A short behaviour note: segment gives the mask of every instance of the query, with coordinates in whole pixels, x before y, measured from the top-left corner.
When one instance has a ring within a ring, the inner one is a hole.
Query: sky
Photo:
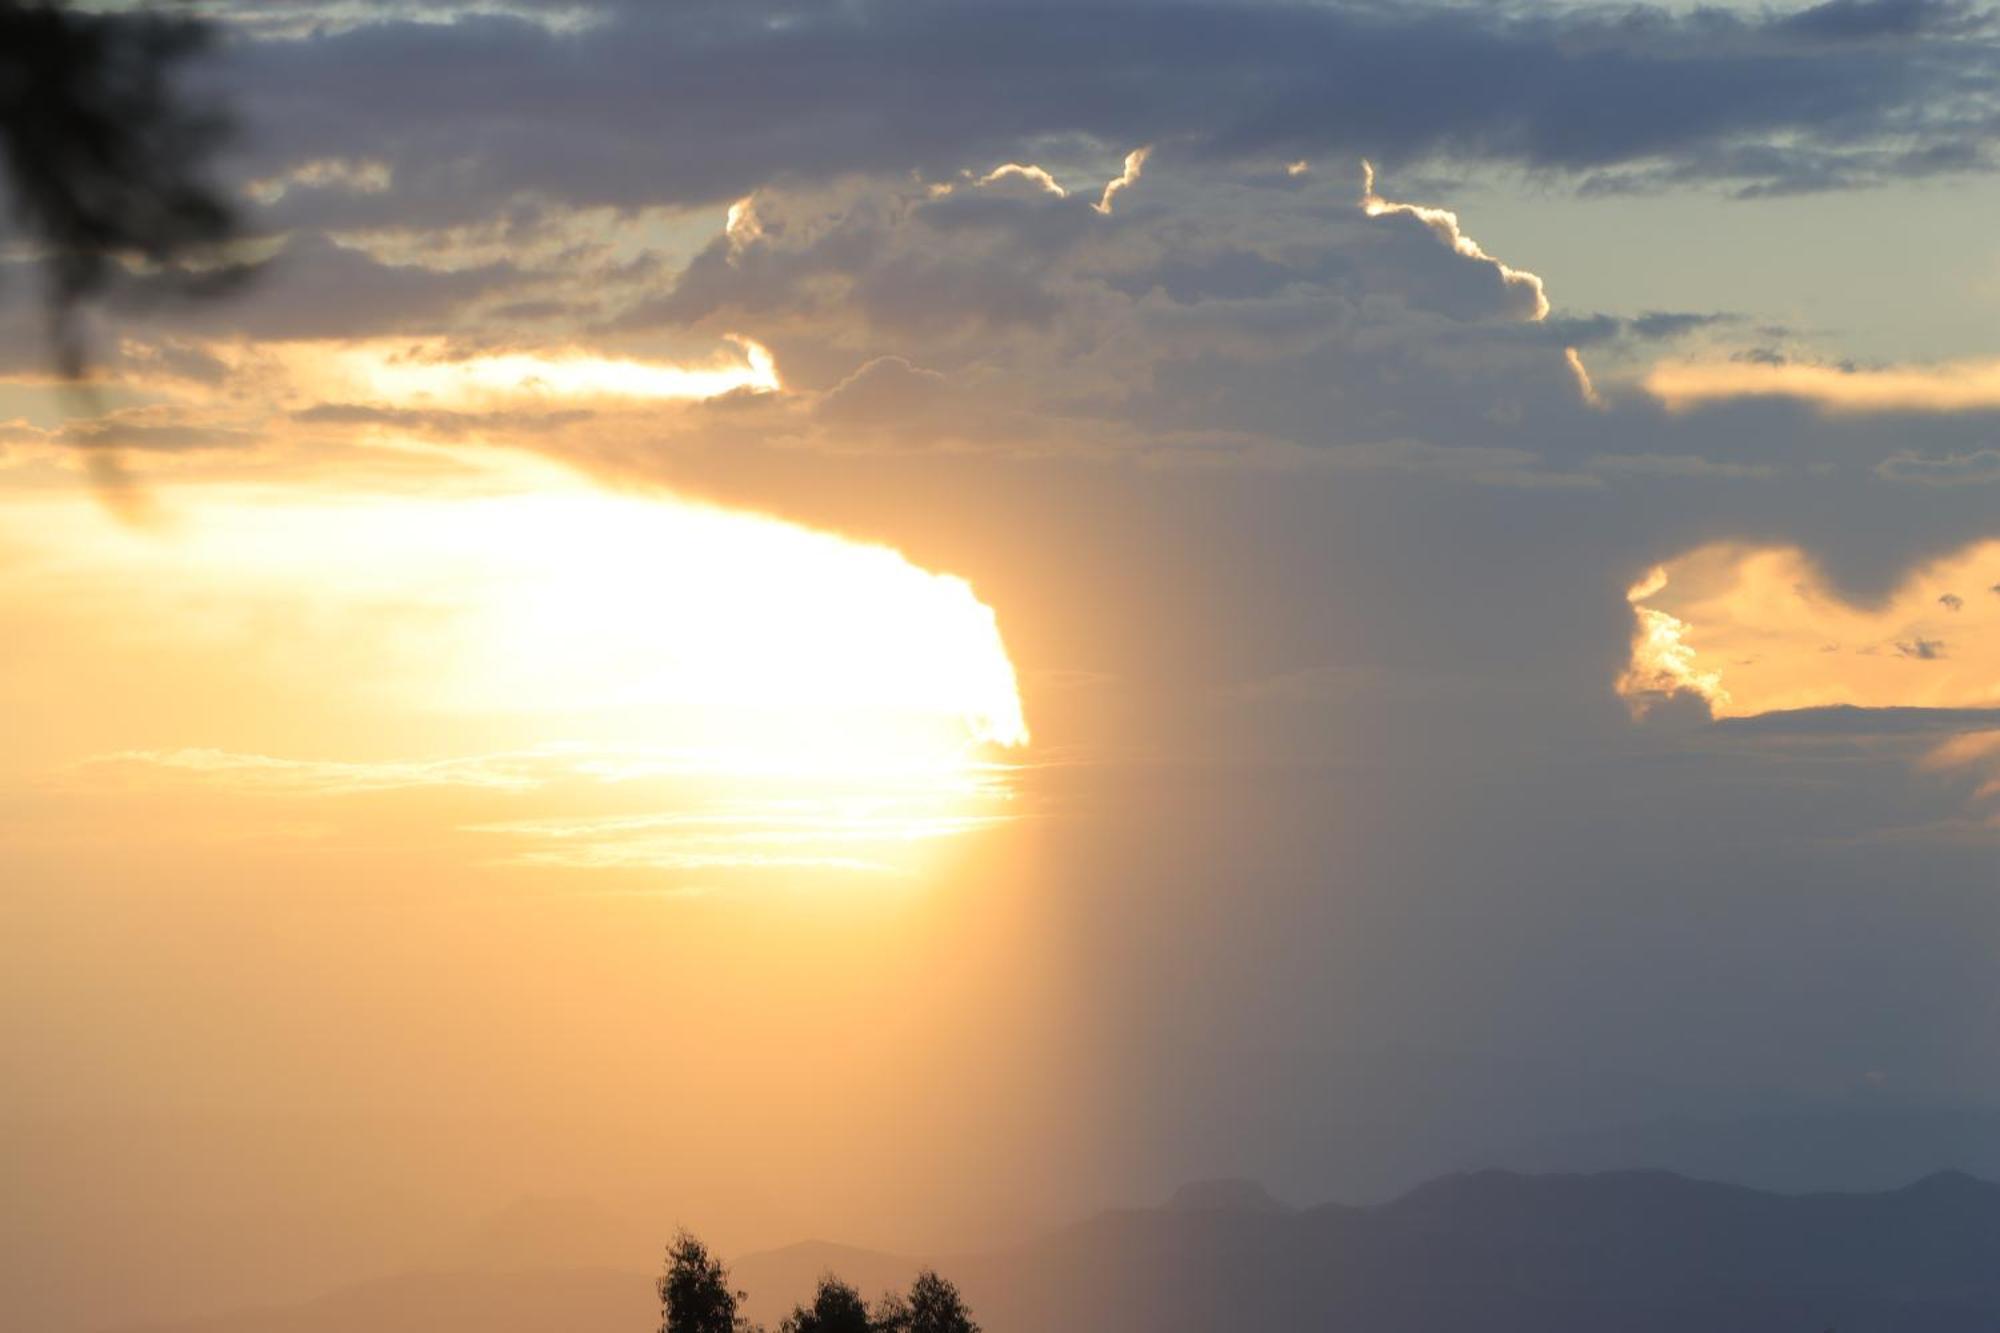
[[[213,302],[162,302],[143,272],[91,315],[88,393],[55,375],[29,245],[10,239],[0,292],[0,1035],[5,1304],[62,1333],[312,1295],[339,1281],[506,1248],[490,1218],[604,1217],[596,1259],[644,1266],[678,1223],[734,1251],[814,1236],[928,1252],[984,1243],[1214,1175],[1250,1175],[1294,1202],[1370,1197],[1489,1142],[1620,1119],[1803,1105],[2000,1105],[2000,436],[1998,16],[1955,0],[1832,0],[1813,8],[1161,0],[394,4],[216,0],[220,41],[193,77],[240,122],[220,175],[243,203],[257,281]]]

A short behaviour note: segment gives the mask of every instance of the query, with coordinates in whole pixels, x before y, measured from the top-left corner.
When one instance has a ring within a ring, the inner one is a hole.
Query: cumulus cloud
[[[1445,210],[1373,200],[1362,208],[1332,180],[1269,193],[1231,188],[1227,176],[1187,159],[1148,174],[1149,209],[1106,213],[1019,162],[930,184],[851,182],[832,190],[769,187],[758,195],[759,232],[719,237],[689,263],[666,294],[633,307],[620,327],[756,331],[787,370],[787,383],[812,406],[791,428],[847,449],[839,433],[862,431],[870,441],[974,443],[1003,451],[1308,460],[1357,469],[1417,471],[1505,485],[1596,485],[1581,473],[1543,468],[1529,421],[1540,413],[1575,413],[1589,401],[1562,346],[1516,337],[1548,309],[1540,280],[1487,254]]]
[[[1527,318],[1537,321],[1547,318],[1550,305],[1541,277],[1515,268],[1489,254],[1471,237],[1464,232],[1456,213],[1441,208],[1389,201],[1376,193],[1374,164],[1362,162],[1363,184],[1361,207],[1368,217],[1413,217],[1432,231],[1440,242],[1465,258],[1490,266],[1504,285],[1522,295]]]

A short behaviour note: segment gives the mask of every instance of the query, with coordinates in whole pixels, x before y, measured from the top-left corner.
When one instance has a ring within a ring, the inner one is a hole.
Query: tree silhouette
[[[870,1333],[877,1327],[865,1303],[855,1289],[828,1273],[820,1279],[811,1307],[797,1306],[779,1325],[780,1333]]]
[[[875,1316],[875,1326],[879,1333],[981,1333],[955,1285],[929,1269],[925,1269],[916,1278],[907,1297],[891,1295],[882,1302]]]
[[[661,1333],[736,1333],[745,1327],[737,1312],[742,1295],[729,1287],[727,1269],[692,1235],[682,1230],[667,1250],[667,1270],[657,1284],[662,1306]]]
[[[71,8],[46,0],[0,0],[0,142],[13,221],[43,253],[53,349],[62,373],[74,379],[85,369],[85,349],[74,319],[79,306],[137,267],[148,270],[145,286],[155,292],[198,294],[219,289],[242,275],[242,268],[213,262],[236,233],[236,216],[225,196],[206,179],[213,156],[228,134],[226,118],[192,99],[179,78],[186,61],[207,43],[209,28],[187,15],[148,10],[101,12]]]
[[[887,1293],[871,1312],[853,1287],[828,1272],[820,1278],[812,1303],[795,1307],[779,1324],[777,1333],[981,1333],[955,1285],[927,1268],[918,1274],[907,1294]],[[667,1251],[667,1271],[658,1284],[663,1313],[660,1333],[762,1333],[739,1316],[739,1304],[746,1294],[730,1289],[726,1268],[692,1235],[682,1230]]]

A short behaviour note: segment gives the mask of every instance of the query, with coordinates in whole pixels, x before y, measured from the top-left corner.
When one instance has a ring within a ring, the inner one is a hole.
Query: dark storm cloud
[[[621,5],[593,7],[581,27],[553,25],[540,16],[466,13],[451,23],[402,21],[379,9],[350,23],[237,44],[234,70],[263,169],[362,150],[394,169],[395,195],[345,198],[341,210],[413,221],[473,216],[523,192],[576,204],[705,203],[742,195],[778,176],[821,179],[852,171],[953,173],[969,163],[1007,161],[1021,145],[1069,135],[1122,149],[1141,143],[1172,144],[1191,154],[1259,161],[1337,151],[1402,162],[1432,155],[1592,174],[1600,186],[1645,184],[1650,173],[1697,169],[1745,188],[1799,188],[1979,166],[1996,84],[1993,36],[1972,12],[1943,4],[1836,4],[1773,20],[1628,8],[1536,15],[1503,7],[1185,3],[860,2],[840,5]]]

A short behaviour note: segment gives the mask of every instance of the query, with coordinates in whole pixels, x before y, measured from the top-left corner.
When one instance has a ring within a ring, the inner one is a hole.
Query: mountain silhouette
[[[1879,1106],[1822,1108],[1739,1116],[1658,1118],[1523,1139],[1481,1150],[1475,1163],[1531,1173],[1612,1171],[1642,1166],[1788,1193],[1822,1190],[1875,1191],[1889,1189],[1935,1171],[1956,1168],[1987,1179],[2000,1180],[2000,1112],[1978,1109]]]
[[[1821,1333],[1991,1333],[2000,1327],[2000,1186],[1957,1172],[1938,1173],[1891,1192],[1782,1195],[1655,1171],[1557,1176],[1481,1170],[1435,1180],[1387,1204],[1287,1210],[1242,1183],[1198,1186],[1164,1207],[1111,1212],[1004,1251],[927,1258],[959,1284],[988,1333],[1620,1333]],[[333,1294],[311,1304],[174,1326],[177,1333],[645,1333],[656,1317],[640,1273],[420,1274]],[[919,1260],[817,1244],[745,1256],[731,1264],[733,1283],[751,1291],[750,1314],[765,1319],[805,1296],[819,1274],[832,1268],[866,1291],[901,1282]]]

